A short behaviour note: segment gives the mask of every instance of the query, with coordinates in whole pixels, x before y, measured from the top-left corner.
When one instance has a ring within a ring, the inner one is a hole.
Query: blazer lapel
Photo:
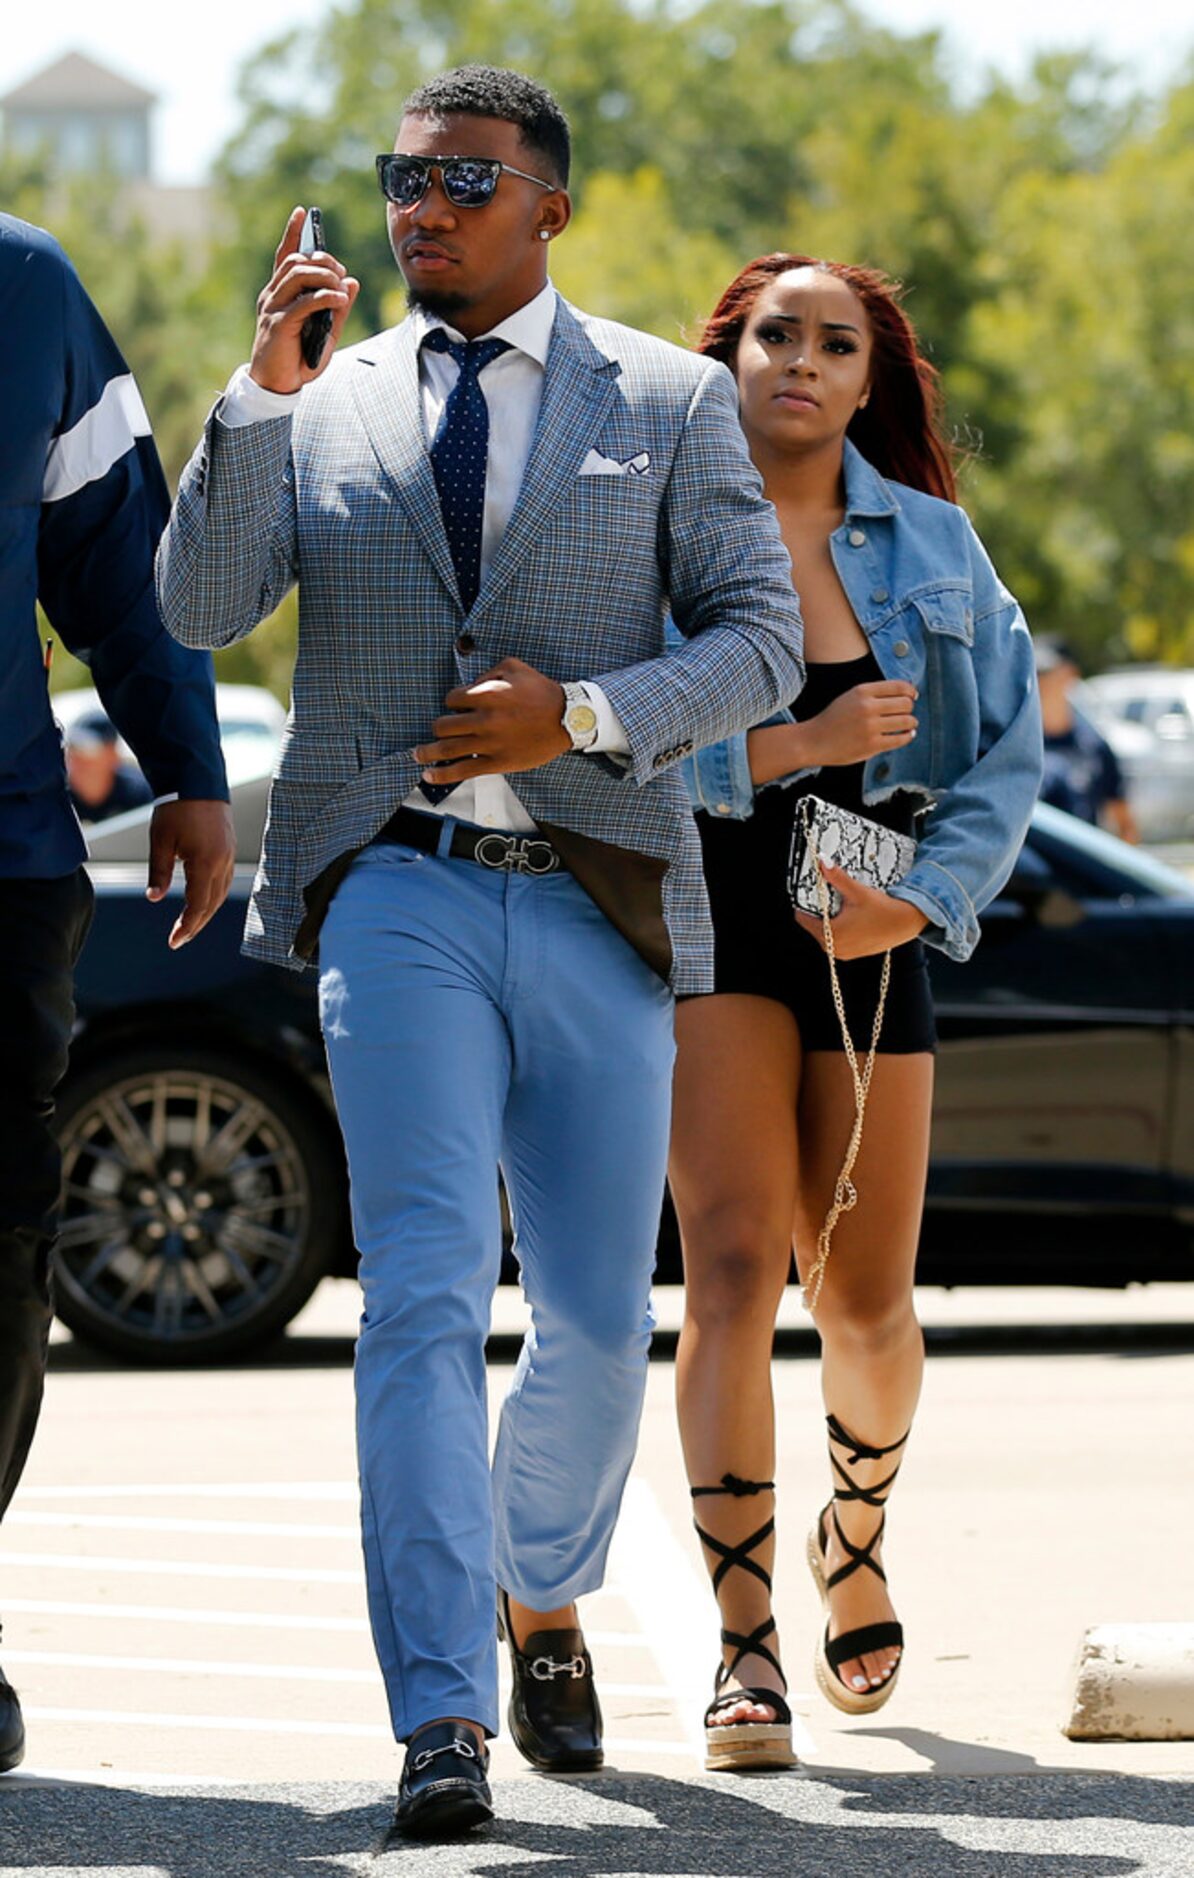
[[[575,477],[617,394],[620,365],[597,350],[572,310],[560,300],[546,365],[542,400],[530,454],[515,509],[480,590],[475,611],[482,612],[510,578],[522,555],[540,534]]]
[[[456,576],[442,520],[442,511],[425,440],[418,374],[418,354],[411,322],[406,320],[391,334],[380,336],[377,342],[359,350],[350,365],[352,390],[356,407],[382,472],[401,503],[432,564],[453,599],[460,605]]]

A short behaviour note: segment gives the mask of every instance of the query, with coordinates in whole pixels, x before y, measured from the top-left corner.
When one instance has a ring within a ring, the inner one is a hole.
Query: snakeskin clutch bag
[[[805,1275],[801,1296],[806,1309],[815,1311],[825,1278],[833,1234],[840,1217],[857,1205],[858,1192],[853,1180],[890,984],[891,950],[884,955],[869,1048],[862,1064],[852,1039],[837,968],[833,921],[843,902],[818,870],[818,859],[866,885],[885,892],[908,872],[916,855],[916,841],[813,796],[803,796],[796,805],[787,883],[794,907],[820,918],[835,1007],[842,1034],[843,1050],[851,1072],[855,1095],[854,1123],[830,1204],[817,1239],[817,1256]]]
[[[816,861],[818,856],[828,865],[842,869],[855,880],[885,892],[910,870],[916,854],[915,840],[811,795],[801,797],[794,823],[788,873],[789,894],[797,909],[818,917],[823,912]],[[835,917],[841,908],[841,896],[829,888],[829,917]]]

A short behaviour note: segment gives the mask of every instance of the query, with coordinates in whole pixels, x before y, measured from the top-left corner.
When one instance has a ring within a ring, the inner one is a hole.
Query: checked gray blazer
[[[803,681],[801,625],[788,556],[738,425],[735,389],[726,367],[616,324],[589,318],[558,301],[539,419],[518,502],[470,615],[461,606],[424,438],[412,324],[408,321],[344,352],[304,393],[295,415],[236,429],[220,425],[217,404],[184,477],[158,559],[158,596],[167,629],[188,646],[221,647],[247,635],[299,581],[299,640],[291,712],[273,782],[265,845],[246,924],[247,952],[301,969],[312,946],[309,896],[332,865],[368,842],[419,780],[411,747],[426,740],[447,692],[513,655],[557,680],[596,679],[626,729],[630,761],[572,754],[508,779],[526,808],[573,861],[565,836],[653,860],[672,986],[681,994],[712,989],[712,939],[697,836],[677,762],[694,748],[756,723],[796,695]],[[666,655],[663,622],[668,604],[686,643]],[[604,473],[580,473],[602,458]]]

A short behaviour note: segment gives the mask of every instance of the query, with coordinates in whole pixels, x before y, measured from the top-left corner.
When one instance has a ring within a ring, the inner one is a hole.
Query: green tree
[[[575,221],[551,255],[557,285],[584,306],[679,341],[693,331],[731,276],[753,255],[780,247],[877,264],[906,283],[908,308],[944,377],[951,423],[972,450],[964,492],[1007,580],[1021,594],[1036,626],[1065,629],[1093,658],[1128,653],[1194,660],[1194,299],[1185,227],[1194,176],[1194,79],[1180,77],[1161,99],[1141,100],[1112,67],[1087,53],[1043,56],[1026,76],[960,93],[939,36],[883,30],[848,0],[345,0],[315,26],[266,45],[241,76],[242,122],[217,167],[224,238],[204,270],[94,207],[106,192],[53,193],[34,165],[0,164],[5,202],[62,235],[138,374],[171,476],[189,453],[207,407],[250,344],[254,301],[294,203],[320,201],[333,246],[364,283],[347,342],[401,317],[404,303],[372,171],[375,151],[389,147],[403,97],[427,75],[471,58],[544,75],[570,115],[576,148]],[[286,689],[295,628],[294,600],[248,642],[219,655],[220,672]]]
[[[1003,453],[989,449],[977,472],[975,494],[991,540],[1010,569],[1036,625],[1064,631],[1091,656],[1194,659],[1194,314],[1188,249],[1176,238],[1194,187],[1194,85],[1173,91],[1159,119],[1128,133],[1096,168],[1057,173],[1027,168],[1010,183],[997,205],[984,264],[990,290],[972,314],[967,342],[970,361],[987,387],[992,430],[1014,441]]]

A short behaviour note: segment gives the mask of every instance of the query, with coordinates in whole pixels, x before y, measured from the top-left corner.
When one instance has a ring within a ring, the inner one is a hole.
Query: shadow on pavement
[[[687,1781],[610,1773],[584,1780],[526,1780],[498,1783],[499,1820],[486,1832],[453,1846],[402,1845],[382,1851],[392,1797],[376,1787],[337,1786],[165,1792],[17,1781],[0,1782],[0,1868],[3,1874],[103,1878],[343,1878],[344,1873],[406,1872],[413,1878],[696,1878],[805,1877],[879,1878],[880,1873],[930,1878],[1090,1878],[1188,1871],[1188,1789],[1163,1781],[1077,1775],[999,1778],[762,1776],[729,1784],[714,1777]]]
[[[965,1813],[975,1817],[1006,1818],[1009,1781],[1025,1799],[1015,1816],[1024,1819],[1072,1819],[1102,1816],[1151,1824],[1169,1824],[1194,1834],[1194,1782],[1151,1775],[1138,1776],[1049,1766],[1027,1754],[951,1739],[925,1729],[894,1727],[853,1727],[851,1735],[899,1742],[927,1761],[925,1772],[878,1777],[867,1771],[818,1764],[815,1778],[882,1788],[883,1812],[934,1810],[926,1803],[945,1779],[956,1792],[965,1792]],[[1141,1754],[1147,1756],[1153,1743],[1140,1742]],[[1188,1854],[1194,1872],[1194,1835]],[[1116,1743],[1120,1751],[1130,1752],[1130,1744]],[[964,1759],[966,1772],[958,1772],[959,1759]]]

